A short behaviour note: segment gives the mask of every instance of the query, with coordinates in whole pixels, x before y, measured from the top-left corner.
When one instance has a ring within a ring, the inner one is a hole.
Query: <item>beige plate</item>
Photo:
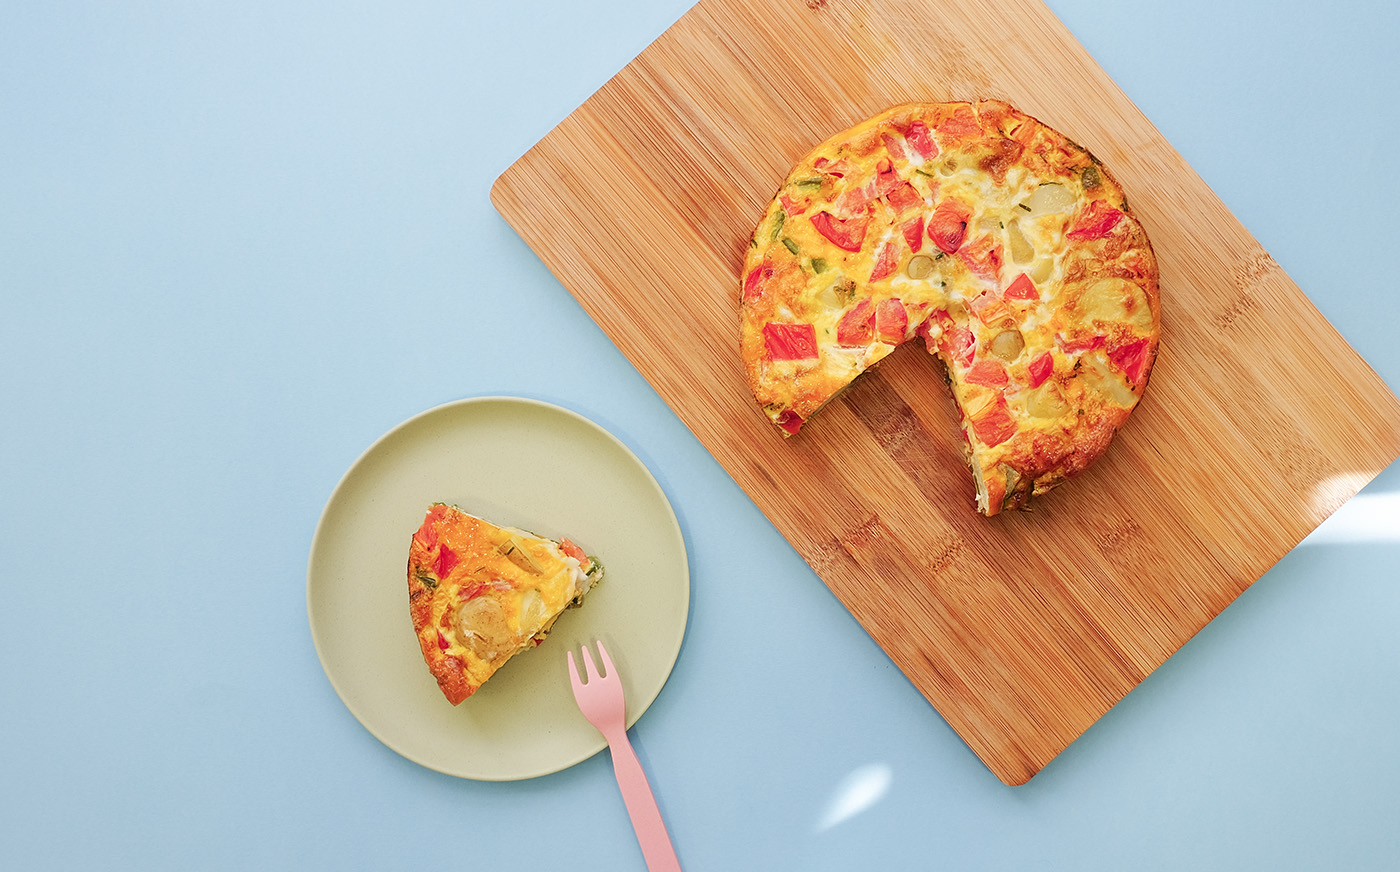
[[[350,711],[376,738],[412,761],[447,774],[482,780],[511,780],[541,776],[577,764],[606,746],[600,734],[582,718],[570,694],[565,654],[590,639],[603,638],[625,682],[629,727],[649,707],[667,680],[683,640],[689,605],[688,559],[679,525],[665,494],[639,459],[611,434],[574,412],[540,402],[509,397],[484,397],[450,403],[415,416],[380,438],[349,469],[325,507],[313,540],[308,570],[307,601],[312,637],[328,678]],[[431,502],[447,502],[499,524],[515,526],[552,538],[568,536],[604,563],[606,577],[581,608],[566,612],[542,647],[516,656],[473,696],[455,708],[445,700],[423,662],[408,612],[406,569],[409,542]]]

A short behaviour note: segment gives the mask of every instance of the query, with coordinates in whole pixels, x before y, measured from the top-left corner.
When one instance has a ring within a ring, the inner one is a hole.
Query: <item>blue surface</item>
[[[528,3],[9,3],[0,12],[0,867],[20,869],[469,868],[642,869],[606,753],[552,777],[500,785],[459,780],[417,767],[380,744],[347,712],[323,675],[306,626],[305,563],[317,517],[340,476],[374,439],[414,413],[466,395],[511,393],[566,405],[610,429],[648,464],[676,507],[691,554],[693,600],[687,639],[667,688],[632,733],[687,870],[906,868],[987,869],[1393,869],[1400,852],[1400,585],[1400,468],[1391,467],[1025,787],[1002,786],[948,728],[494,210],[487,193],[495,177],[687,10],[687,2]],[[1392,3],[1050,1],[1054,11],[1391,387],[1400,387],[1395,274],[1400,11]]]

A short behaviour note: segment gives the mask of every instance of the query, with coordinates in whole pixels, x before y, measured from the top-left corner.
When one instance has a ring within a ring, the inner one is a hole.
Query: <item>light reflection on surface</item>
[[[1299,546],[1367,542],[1400,542],[1400,491],[1375,493],[1360,493],[1344,504],[1330,517],[1303,540]]]
[[[887,793],[892,782],[892,769],[886,764],[870,764],[855,769],[842,780],[833,793],[821,818],[815,828],[816,833],[825,831],[855,816],[871,807]]]

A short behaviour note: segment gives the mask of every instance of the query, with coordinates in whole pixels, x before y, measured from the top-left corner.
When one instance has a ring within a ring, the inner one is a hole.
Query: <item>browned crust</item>
[[[455,706],[471,696],[480,687],[471,682],[464,663],[459,659],[446,653],[438,642],[440,628],[432,622],[434,590],[425,583],[424,578],[433,578],[433,562],[436,558],[438,545],[428,546],[416,535],[411,541],[407,572],[411,620],[426,664],[448,701]],[[425,522],[425,527],[434,521],[431,516]]]

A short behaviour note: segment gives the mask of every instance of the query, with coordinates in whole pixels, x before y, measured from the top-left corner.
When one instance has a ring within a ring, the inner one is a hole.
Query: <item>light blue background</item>
[[[348,712],[325,679],[308,634],[304,574],[314,524],[339,477],[375,438],[420,410],[471,394],[515,394],[565,405],[609,428],[647,463],[675,505],[690,550],[693,598],[688,635],[669,685],[632,733],[686,869],[1395,869],[1400,852],[1400,470],[1393,466],[1026,786],[1004,787],[947,727],[489,204],[494,178],[687,10],[686,1],[476,3],[7,3],[0,11],[0,867],[20,869],[642,869],[606,753],[550,777],[502,785],[458,780],[416,766],[379,744]],[[1391,3],[1050,0],[1054,11],[1391,387],[1400,386],[1397,280],[1400,11]]]

